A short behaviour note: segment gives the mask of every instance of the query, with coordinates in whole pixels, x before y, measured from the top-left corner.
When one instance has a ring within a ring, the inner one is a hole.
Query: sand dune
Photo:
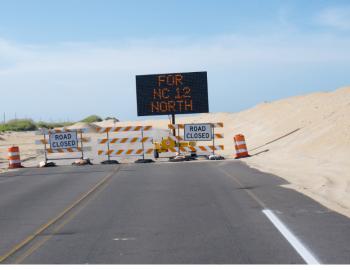
[[[225,146],[224,156],[234,158],[234,152],[233,135],[240,133],[245,135],[248,147],[252,157],[241,160],[252,167],[281,176],[291,183],[285,187],[295,189],[315,199],[330,208],[350,217],[350,160],[349,156],[350,150],[350,87],[345,87],[332,92],[320,92],[302,96],[293,97],[269,103],[262,103],[251,109],[236,113],[219,113],[201,114],[188,117],[177,117],[177,123],[184,123],[224,122],[223,131],[226,137],[221,141]],[[5,141],[0,141],[3,148],[3,154],[0,146],[0,156],[4,159],[4,145],[15,143],[20,145],[22,156],[29,157],[34,153],[35,146],[30,144],[33,140],[33,133],[14,133],[1,135]],[[151,125],[156,129],[154,136],[164,136],[167,132],[168,120],[155,118],[151,120],[141,121],[116,122],[106,121],[95,124],[102,126]],[[92,137],[96,140],[99,135],[93,133]],[[76,126],[81,128],[81,124]]]
[[[305,96],[295,97],[267,104],[260,105],[250,110],[237,114],[245,120],[240,122],[239,131],[247,135],[247,140],[251,150],[291,132],[291,134],[272,143],[251,151],[251,155],[263,151],[269,150],[246,160],[249,165],[278,175],[289,181],[292,187],[316,199],[325,205],[342,213],[350,216],[350,199],[349,195],[350,187],[350,101],[350,87],[339,89],[335,92],[323,93],[316,93]],[[234,132],[239,130],[234,127]]]

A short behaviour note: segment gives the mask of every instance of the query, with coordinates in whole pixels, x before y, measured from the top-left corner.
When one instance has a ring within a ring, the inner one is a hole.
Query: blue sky
[[[177,1],[140,1],[72,0],[66,1],[0,0],[0,112],[6,112],[7,118],[28,117],[38,120],[78,120],[94,112],[102,116],[115,116],[123,120],[136,119],[135,75],[173,72],[208,71],[210,110],[214,112],[226,111],[231,112],[239,111],[263,102],[316,91],[332,90],[350,84],[350,1],[299,0],[201,1],[197,0]]]

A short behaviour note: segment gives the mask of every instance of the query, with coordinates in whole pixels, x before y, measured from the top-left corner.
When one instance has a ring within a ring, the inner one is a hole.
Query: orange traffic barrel
[[[19,147],[15,146],[13,146],[8,148],[8,155],[9,165],[9,169],[20,168],[22,168],[20,157]]]
[[[235,147],[236,153],[236,159],[245,157],[249,157],[250,156],[248,152],[246,144],[244,135],[240,134],[238,134],[234,136]]]

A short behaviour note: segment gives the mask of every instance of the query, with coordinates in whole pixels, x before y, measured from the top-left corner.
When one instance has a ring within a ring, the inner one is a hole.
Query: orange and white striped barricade
[[[244,135],[240,134],[238,134],[234,136],[234,141],[235,145],[236,157],[234,158],[238,159],[240,158],[249,157],[250,156],[248,152],[248,150],[246,144]]]
[[[45,159],[45,163],[50,160],[56,160],[75,159],[79,158],[84,160],[84,153],[91,151],[91,147],[84,144],[91,142],[91,138],[84,136],[89,130],[87,129],[78,129],[58,128],[55,129],[41,129],[35,133],[44,137],[41,139],[34,141],[38,145],[42,145],[44,149],[38,149],[37,152],[44,155]],[[48,158],[48,155],[52,154],[68,154],[68,156],[62,157]],[[75,156],[71,156],[72,153],[80,153],[80,157]]]
[[[153,148],[144,149],[140,148],[127,148],[123,149],[111,149],[106,151],[104,150],[98,150],[98,155],[106,155],[122,157],[123,156],[139,156],[148,154],[149,155],[153,153]]]
[[[206,153],[214,151],[220,151],[224,150],[224,145],[219,145],[211,146],[213,145],[209,145],[207,146],[180,146],[181,153],[182,152],[201,152]]]
[[[19,147],[15,146],[13,146],[8,148],[8,168],[11,169],[22,168],[23,166],[21,165],[20,152]]]
[[[217,140],[220,140],[224,138],[224,134],[222,133],[217,133],[214,131],[218,128],[223,128],[224,124],[221,122],[217,123],[206,123],[202,125],[211,125],[212,131],[212,139],[211,137],[212,144],[211,146],[205,145],[193,147],[191,146],[182,147],[181,145],[181,141],[186,141],[184,140],[184,136],[179,135],[180,131],[180,129],[185,129],[185,124],[169,124],[168,127],[171,130],[177,129],[178,131],[178,136],[170,136],[173,140],[177,142],[178,146],[178,152],[180,153],[185,151],[186,152],[193,152],[197,153],[200,152],[203,154],[207,153],[205,154],[211,153],[214,155],[216,151],[220,151],[224,150],[224,145],[216,145]],[[197,124],[197,123],[193,123],[193,125]]]
[[[116,158],[125,157],[138,156],[145,160],[145,155],[149,155],[153,153],[153,138],[144,134],[152,131],[152,126],[119,126],[117,127],[98,127],[97,132],[106,134],[106,137],[98,140],[97,142],[99,146],[104,146],[106,149],[98,149],[98,156],[107,155],[108,160],[101,163],[116,163],[111,160],[111,157],[118,157]],[[128,137],[122,137],[110,138],[110,133],[118,133],[122,134],[127,132],[133,134]]]

